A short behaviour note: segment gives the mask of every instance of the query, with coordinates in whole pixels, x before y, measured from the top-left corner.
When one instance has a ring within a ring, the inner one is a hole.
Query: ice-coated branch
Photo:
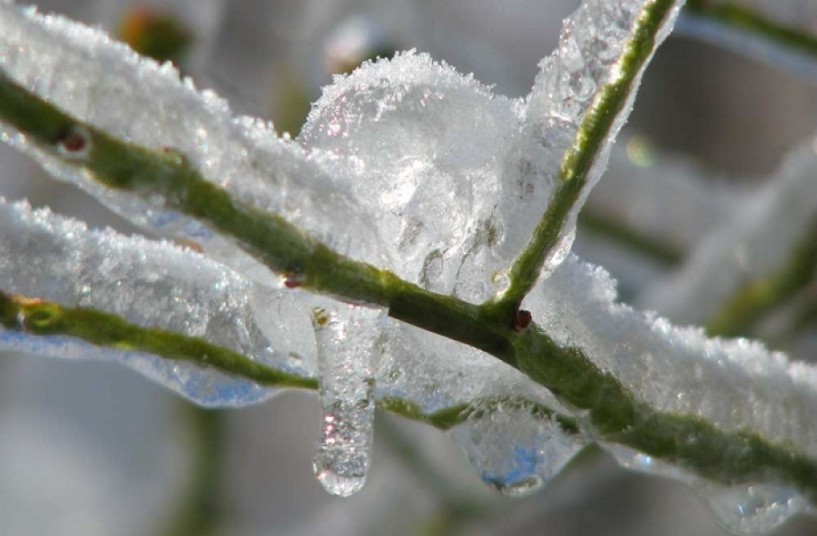
[[[817,58],[817,37],[812,30],[815,14],[813,5],[799,0],[790,2],[762,1],[743,2],[716,0],[688,0],[686,7],[687,11],[678,23],[678,30],[683,33],[729,47],[740,53],[749,55],[790,66],[814,77],[814,63]]]
[[[809,224],[799,242],[795,244],[789,258],[784,260],[783,266],[774,273],[748,281],[738,288],[722,306],[707,326],[707,332],[714,336],[745,336],[751,334],[751,330],[760,319],[771,311],[787,302],[814,281],[817,274],[817,217]]]
[[[42,299],[0,292],[0,324],[7,333],[15,332],[27,337],[59,340],[60,335],[88,343],[87,349],[94,347],[107,348],[122,352],[138,352],[154,355],[172,361],[187,361],[205,369],[213,369],[263,386],[317,390],[319,382],[310,376],[284,372],[202,339],[160,329],[140,327],[109,313],[87,308],[69,308]],[[387,396],[377,400],[378,407],[400,416],[428,424],[442,430],[449,430],[477,415],[488,414],[501,409],[515,408],[545,419],[555,419],[567,433],[576,434],[578,430],[575,420],[567,416],[557,414],[549,408],[523,398],[480,399],[427,413],[410,400]],[[36,345],[13,347],[35,352]]]
[[[510,286],[498,300],[488,305],[489,314],[511,319],[547,264],[555,266],[569,249],[579,209],[605,167],[613,141],[628,115],[641,77],[656,48],[666,36],[678,9],[683,3],[670,0],[654,0],[645,2],[626,2],[605,5],[591,2],[581,7],[591,13],[593,9],[613,12],[606,15],[616,21],[613,27],[604,27],[600,16],[599,26],[576,34],[570,22],[565,25],[557,52],[545,62],[530,99],[527,121],[534,127],[534,133],[543,139],[546,150],[559,149],[561,144],[547,141],[547,129],[565,128],[561,123],[577,121],[578,127],[561,157],[561,163],[554,179],[554,189],[547,207],[530,240],[514,262],[509,274]],[[605,59],[596,59],[582,64],[583,56],[592,54],[599,45],[594,42],[594,33],[598,34],[597,39],[610,48]],[[574,20],[584,22],[581,16],[591,16],[577,11]],[[592,96],[583,95],[589,88]],[[562,84],[571,89],[561,89]]]
[[[0,324],[6,330],[19,332],[27,335],[72,337],[99,347],[109,348],[121,351],[142,352],[173,361],[187,361],[206,368],[210,368],[266,386],[317,389],[317,383],[315,379],[285,373],[260,363],[229,349],[212,344],[202,339],[155,328],[144,328],[125,321],[115,315],[88,308],[68,308],[56,303],[25,296],[0,293]]]
[[[727,484],[773,479],[798,489],[807,496],[817,495],[817,464],[806,455],[748,430],[724,431],[702,417],[659,411],[640,400],[612,374],[604,370],[579,347],[559,344],[534,326],[522,335],[503,325],[493,324],[468,314],[472,307],[452,297],[440,297],[391,277],[374,278],[375,268],[346,259],[324,247],[320,255],[320,272],[315,279],[305,278],[311,288],[318,290],[333,289],[335,294],[356,300],[362,287],[369,297],[389,297],[392,317],[396,311],[421,327],[432,326],[437,333],[456,340],[466,339],[517,367],[572,406],[586,410],[598,440],[625,445],[656,458],[685,467],[707,478]],[[15,125],[34,138],[56,123],[70,132],[87,126],[78,124],[54,108],[19,88],[14,88],[15,101],[3,98],[8,92],[0,93],[0,116],[13,119],[10,109],[27,111],[30,115],[17,120]],[[111,160],[106,150],[118,156],[120,179],[113,184],[128,184],[130,172],[139,177],[163,163],[163,156],[117,141],[88,129],[89,144],[102,140],[95,148],[103,153],[88,158],[86,166]],[[89,330],[87,325],[59,321],[65,314],[104,323],[109,320],[90,311],[53,309],[51,305],[31,304],[32,312],[42,307],[48,312],[40,330],[69,329],[71,334],[86,335],[107,344],[113,344],[122,332],[142,340],[142,333],[111,320],[109,329]],[[219,216],[220,202],[233,210],[237,203],[225,193],[216,191],[212,205],[205,205],[197,215],[204,220],[231,221]],[[309,251],[302,234],[290,228],[283,228],[294,252]],[[13,311],[6,316],[8,325],[18,326],[17,317],[23,306],[11,299],[6,299]],[[166,351],[163,335],[143,339],[155,353]],[[275,244],[272,255],[259,257],[285,263],[288,252]],[[387,402],[387,407],[407,416],[414,413],[413,405]],[[251,214],[241,224],[253,229],[263,214]],[[262,226],[267,241],[279,231],[275,225]],[[195,186],[190,168],[180,165],[181,176]],[[422,419],[433,422],[448,423],[448,415],[438,414]],[[238,228],[235,234],[256,241],[258,235]],[[176,175],[160,167],[165,181],[172,183]],[[680,437],[698,437],[694,443],[677,442]],[[188,344],[195,348],[200,342],[183,340],[182,349]],[[232,233],[233,225],[223,225],[223,232]],[[49,142],[59,146],[62,133]],[[365,282],[362,286],[350,284],[359,278]],[[44,125],[38,125],[41,113]],[[261,240],[255,247],[264,247]]]
[[[678,322],[707,325],[711,334],[725,336],[750,335],[753,328],[770,313],[779,308],[814,281],[817,264],[817,243],[814,239],[815,222],[817,218],[817,182],[814,177],[817,161],[812,145],[815,136],[811,136],[787,156],[778,170],[764,182],[762,187],[741,199],[736,199],[735,210],[694,247],[685,263],[673,274],[660,280],[648,290],[641,305],[647,308],[657,308]]]
[[[591,40],[602,16],[614,45],[602,47],[603,58],[587,58],[603,90],[581,92],[591,103],[577,103],[576,92],[553,93],[545,86],[537,88],[528,106],[528,125],[542,137],[567,138],[569,149],[545,143],[539,149],[559,148],[554,200],[527,258],[517,271],[505,309],[494,315],[458,297],[435,293],[358,259],[367,256],[356,242],[346,248],[329,232],[330,246],[320,238],[328,223],[343,226],[354,215],[336,212],[345,193],[303,154],[279,139],[246,141],[247,132],[227,119],[225,110],[200,103],[201,95],[183,89],[171,76],[153,77],[156,68],[120,59],[114,46],[90,53],[74,41],[76,28],[62,35],[63,23],[33,22],[0,3],[0,21],[8,32],[0,35],[9,54],[1,56],[0,115],[10,141],[33,154],[57,175],[79,177],[126,214],[150,213],[140,222],[169,235],[209,240],[216,235],[232,248],[224,261],[232,267],[240,256],[251,258],[284,278],[293,303],[305,298],[302,289],[329,295],[351,303],[379,306],[401,322],[398,335],[416,335],[411,341],[395,339],[410,366],[398,372],[432,383],[436,378],[411,358],[427,350],[437,368],[453,363],[459,374],[450,376],[461,399],[487,371],[491,385],[501,384],[499,376],[510,371],[523,381],[510,385],[515,396],[470,397],[464,405],[432,406],[418,394],[426,385],[384,378],[387,391],[374,394],[387,409],[453,430],[483,470],[483,479],[511,494],[523,492],[556,473],[585,442],[596,442],[615,453],[624,464],[653,469],[697,485],[719,501],[724,495],[743,512],[743,495],[787,515],[817,501],[817,431],[806,425],[817,406],[816,372],[806,365],[794,364],[755,343],[706,339],[700,331],[677,329],[665,321],[620,305],[606,273],[570,257],[529,292],[554,245],[566,235],[609,150],[609,135],[619,128],[633,95],[632,90],[656,43],[667,31],[675,3],[658,0],[644,3],[589,2],[567,31],[586,29]],[[177,358],[181,350],[212,361],[210,344],[189,335],[169,334],[96,308],[22,299],[11,295],[37,295],[6,288],[3,325],[17,334],[36,329],[108,346],[146,345],[144,350]],[[131,80],[130,70],[143,69],[146,84],[160,84],[175,119],[180,102],[190,104],[186,120],[212,122],[199,130],[188,126],[151,136],[130,125],[168,122],[159,105],[140,93],[150,111],[123,117],[104,115],[92,101],[101,94],[112,104],[131,95],[128,88],[72,78],[64,93],[58,75],[71,76],[62,65],[34,65],[15,46],[27,39],[48,41],[39,51],[52,53],[63,39],[70,44],[68,58],[80,69],[101,57],[126,74],[111,80]],[[414,78],[433,76],[462,93],[478,91],[438,65],[408,55],[391,65]],[[515,313],[523,297],[536,322],[522,316],[512,327],[504,313]],[[553,64],[554,84],[572,84],[569,66]],[[404,104],[406,83],[386,97],[392,109]],[[323,191],[326,211],[298,209]],[[547,110],[578,111],[581,122],[551,115]],[[517,372],[469,348],[450,341],[458,341],[516,367]],[[226,353],[217,362],[232,367],[237,357]],[[418,95],[424,104],[432,104],[433,90]],[[262,274],[263,286],[274,288],[276,279]],[[552,393],[560,400],[543,405],[544,393]],[[344,128],[330,116],[326,130]],[[361,92],[383,89],[370,80]],[[430,399],[445,398],[435,383]],[[484,114],[494,120],[507,119],[507,114]],[[483,233],[491,243],[497,230]],[[327,221],[305,221],[309,214]],[[253,180],[243,184],[245,170]]]

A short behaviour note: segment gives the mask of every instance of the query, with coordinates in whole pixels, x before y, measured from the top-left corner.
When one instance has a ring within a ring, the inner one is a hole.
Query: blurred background
[[[692,490],[679,483],[623,471],[607,455],[588,450],[538,495],[512,500],[490,490],[443,432],[387,415],[378,416],[373,464],[366,489],[348,500],[327,496],[313,476],[311,459],[321,414],[313,393],[286,392],[264,405],[229,412],[197,409],[133,372],[109,363],[56,361],[3,354],[0,369],[0,535],[355,535],[378,534],[417,535],[726,535]],[[147,55],[173,61],[201,87],[209,87],[228,98],[236,112],[273,120],[278,130],[296,135],[312,103],[335,73],[348,72],[364,60],[411,48],[426,52],[510,96],[525,96],[533,83],[538,61],[556,46],[562,19],[579,5],[577,0],[392,0],[256,0],[228,1],[42,0],[37,7],[102,27]],[[612,175],[651,167],[660,159],[678,160],[713,184],[713,190],[745,191],[759,184],[776,169],[785,153],[814,132],[817,100],[814,84],[782,70],[682,36],[672,36],[658,53],[645,78],[631,120],[619,139]],[[35,164],[0,145],[0,195],[45,206],[98,227],[111,226],[125,233],[139,232],[78,190],[49,180]],[[623,297],[637,302],[642,289],[670,269],[662,259],[641,258],[613,240],[590,219],[580,227],[577,250],[583,258],[607,266],[619,280]],[[817,520],[800,516],[775,533],[788,536],[817,534]]]

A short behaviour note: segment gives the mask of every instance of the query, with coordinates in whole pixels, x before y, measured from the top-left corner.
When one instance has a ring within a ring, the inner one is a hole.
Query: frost
[[[524,124],[513,158],[515,165],[507,171],[506,184],[516,185],[516,192],[502,196],[500,213],[512,215],[515,221],[514,233],[509,231],[507,241],[520,248],[528,239],[530,232],[560,181],[579,180],[573,177],[561,177],[565,155],[573,149],[584,120],[602,96],[603,85],[617,82],[623,74],[624,49],[629,33],[638,21],[638,16],[649,2],[639,1],[605,2],[600,0],[584,2],[579,9],[564,22],[558,48],[540,63],[540,71],[527,102]],[[586,198],[606,167],[613,141],[629,115],[635,94],[633,90],[603,141],[586,175],[579,199],[574,203],[565,225],[560,229],[559,242],[550,252],[545,264],[545,276],[561,263],[570,250],[575,234],[576,218]],[[658,44],[666,37],[677,14],[677,5],[656,38]],[[640,82],[643,68],[636,75],[634,89]]]
[[[311,158],[348,187],[378,224],[396,274],[432,290],[479,303],[505,290],[505,270],[525,244],[553,193],[562,161],[600,89],[620,75],[622,48],[645,2],[606,3],[588,1],[565,25],[558,50],[544,62],[528,102],[495,97],[487,88],[422,54],[408,52],[390,60],[367,64],[349,77],[338,77],[317,102],[299,139],[308,150]],[[584,195],[589,192],[606,164],[606,154],[629,111],[629,104],[621,113],[592,169]],[[581,199],[576,205],[549,266],[554,268],[569,251]]]
[[[373,435],[375,375],[379,360],[378,339],[383,312],[347,305],[341,312],[315,311],[313,320],[318,354],[321,405],[323,410],[321,435],[315,456],[314,467],[317,478],[328,492],[340,496],[352,495],[363,487],[370,464]]]
[[[639,398],[661,412],[699,416],[727,431],[753,430],[777,442],[788,442],[812,456],[817,455],[817,429],[803,426],[817,406],[817,376],[814,370],[802,364],[790,364],[784,354],[770,352],[759,343],[743,339],[726,340],[706,338],[701,328],[678,328],[651,313],[638,312],[625,305],[617,304],[614,283],[603,269],[584,264],[572,256],[553,276],[530,295],[526,304],[545,331],[563,345],[577,345],[601,369],[610,372]]]

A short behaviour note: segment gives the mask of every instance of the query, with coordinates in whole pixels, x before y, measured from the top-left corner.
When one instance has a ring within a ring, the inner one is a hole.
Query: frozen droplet
[[[493,273],[491,279],[491,283],[494,290],[496,294],[500,294],[506,291],[510,284],[510,280],[506,271],[502,270]]]
[[[699,492],[719,521],[731,532],[743,536],[766,534],[778,527],[793,515],[808,509],[808,502],[792,488],[771,484],[741,485],[726,487],[710,484],[699,487]]]
[[[529,494],[539,489],[560,472],[563,468],[584,445],[580,437],[566,433],[559,424],[544,416],[533,414],[529,408],[507,407],[500,405],[475,411],[472,418],[452,430],[451,434],[477,468],[484,481],[505,495],[520,496]]]
[[[345,497],[354,494],[363,487],[369,466],[372,442],[374,410],[374,377],[377,366],[378,344],[381,312],[356,306],[345,306],[337,312],[315,311],[313,317],[318,353],[320,396],[323,414],[321,431],[314,459],[314,468],[317,479],[330,494]]]

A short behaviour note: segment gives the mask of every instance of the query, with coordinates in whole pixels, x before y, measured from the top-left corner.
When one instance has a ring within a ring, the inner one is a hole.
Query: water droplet
[[[546,417],[532,413],[529,408],[494,406],[475,413],[476,416],[450,431],[456,442],[463,448],[484,481],[505,495],[520,496],[535,492],[561,471],[564,467],[583,446],[581,438],[565,433],[559,425]]]
[[[777,528],[793,515],[807,509],[809,503],[793,489],[778,485],[768,484],[749,485],[726,487],[708,483],[697,487],[699,492],[717,518],[729,531],[742,536],[765,534]]]
[[[314,458],[314,468],[317,479],[330,494],[345,497],[360,490],[364,484],[369,466],[373,432],[375,372],[377,368],[381,312],[356,306],[345,306],[335,313],[316,309],[313,319],[317,345],[321,403],[323,414],[321,432]]]

